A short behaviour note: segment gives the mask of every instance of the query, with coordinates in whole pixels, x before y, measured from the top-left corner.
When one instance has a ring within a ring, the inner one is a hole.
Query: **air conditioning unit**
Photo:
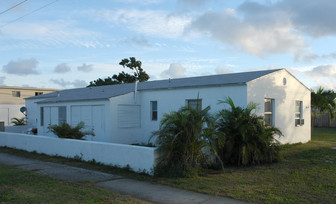
[[[304,124],[304,119],[295,119],[295,126],[303,126]]]
[[[300,124],[301,126],[304,125],[304,119],[300,119]]]

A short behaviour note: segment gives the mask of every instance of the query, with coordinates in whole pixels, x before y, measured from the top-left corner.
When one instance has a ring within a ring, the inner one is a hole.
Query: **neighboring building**
[[[29,122],[38,128],[38,135],[52,135],[48,130],[49,124],[60,124],[65,121],[72,125],[76,125],[82,120],[86,125],[86,129],[95,131],[96,136],[87,138],[89,140],[127,144],[147,142],[153,131],[158,130],[163,114],[176,110],[185,105],[195,106],[200,103],[203,108],[209,105],[213,113],[224,108],[224,104],[218,104],[218,100],[222,100],[228,96],[232,98],[236,106],[246,107],[249,102],[254,102],[260,105],[256,113],[265,117],[265,123],[279,128],[284,136],[278,139],[283,143],[289,143],[308,142],[311,138],[311,129],[310,90],[299,81],[285,69],[276,70],[270,70],[227,74],[153,81],[135,83],[64,90],[57,92],[29,98],[26,101]]]
[[[23,113],[19,111],[21,107],[25,106],[25,102],[24,98],[35,96],[56,91],[58,90],[53,89],[48,89],[32,88],[14,87],[0,86],[0,121],[4,122],[5,126],[11,125],[11,119],[15,117],[20,118],[24,117]]]

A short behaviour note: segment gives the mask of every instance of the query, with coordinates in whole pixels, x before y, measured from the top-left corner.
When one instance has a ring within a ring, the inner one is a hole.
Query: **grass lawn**
[[[336,143],[312,141],[306,144],[285,145],[280,149],[283,156],[283,161],[273,164],[251,167],[240,168],[226,167],[225,171],[210,171],[206,174],[197,178],[181,178],[177,179],[169,178],[154,178],[144,175],[132,173],[123,169],[114,168],[93,163],[86,163],[78,160],[56,157],[52,157],[5,148],[0,148],[0,152],[5,152],[31,158],[62,163],[85,168],[97,170],[143,180],[146,180],[163,184],[184,189],[211,194],[230,197],[241,200],[260,203],[336,203]],[[336,133],[329,132],[329,129],[314,129],[313,136],[313,140],[318,135],[325,135],[331,140],[336,137]]]
[[[316,140],[329,141],[336,141],[336,128],[314,128],[312,132],[312,140]]]
[[[93,187],[92,183],[69,182],[53,179],[47,176],[37,174],[31,171],[26,171],[3,165],[0,164],[0,203],[143,203],[142,201],[134,199],[132,197],[111,192],[101,188]]]
[[[159,179],[158,182],[164,184],[205,193],[231,197],[237,199],[260,203],[336,203],[336,149],[332,149],[336,144],[319,142],[309,142],[311,143],[284,146],[282,150],[284,161],[274,164],[243,168],[226,168],[224,173],[214,172],[198,178],[166,179]]]

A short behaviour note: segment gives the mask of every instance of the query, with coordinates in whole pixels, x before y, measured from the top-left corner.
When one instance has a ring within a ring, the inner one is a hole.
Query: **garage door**
[[[87,138],[88,140],[99,141],[109,141],[109,137],[105,137],[104,114],[104,106],[102,105],[84,105],[80,106],[71,106],[71,125],[74,126],[81,122],[85,123],[84,131],[93,131],[95,134],[95,136],[90,136]]]

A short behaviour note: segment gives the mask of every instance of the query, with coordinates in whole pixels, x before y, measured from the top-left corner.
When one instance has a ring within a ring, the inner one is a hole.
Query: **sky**
[[[336,0],[258,0],[254,1],[230,0],[85,0],[0,0],[0,86],[34,87],[63,89],[84,87],[94,80],[108,77],[123,71],[132,73],[118,64],[122,59],[132,57],[142,62],[142,67],[149,75],[151,80],[209,75],[269,69],[285,68],[301,81],[309,88],[315,89],[320,86],[326,89],[336,89]]]

